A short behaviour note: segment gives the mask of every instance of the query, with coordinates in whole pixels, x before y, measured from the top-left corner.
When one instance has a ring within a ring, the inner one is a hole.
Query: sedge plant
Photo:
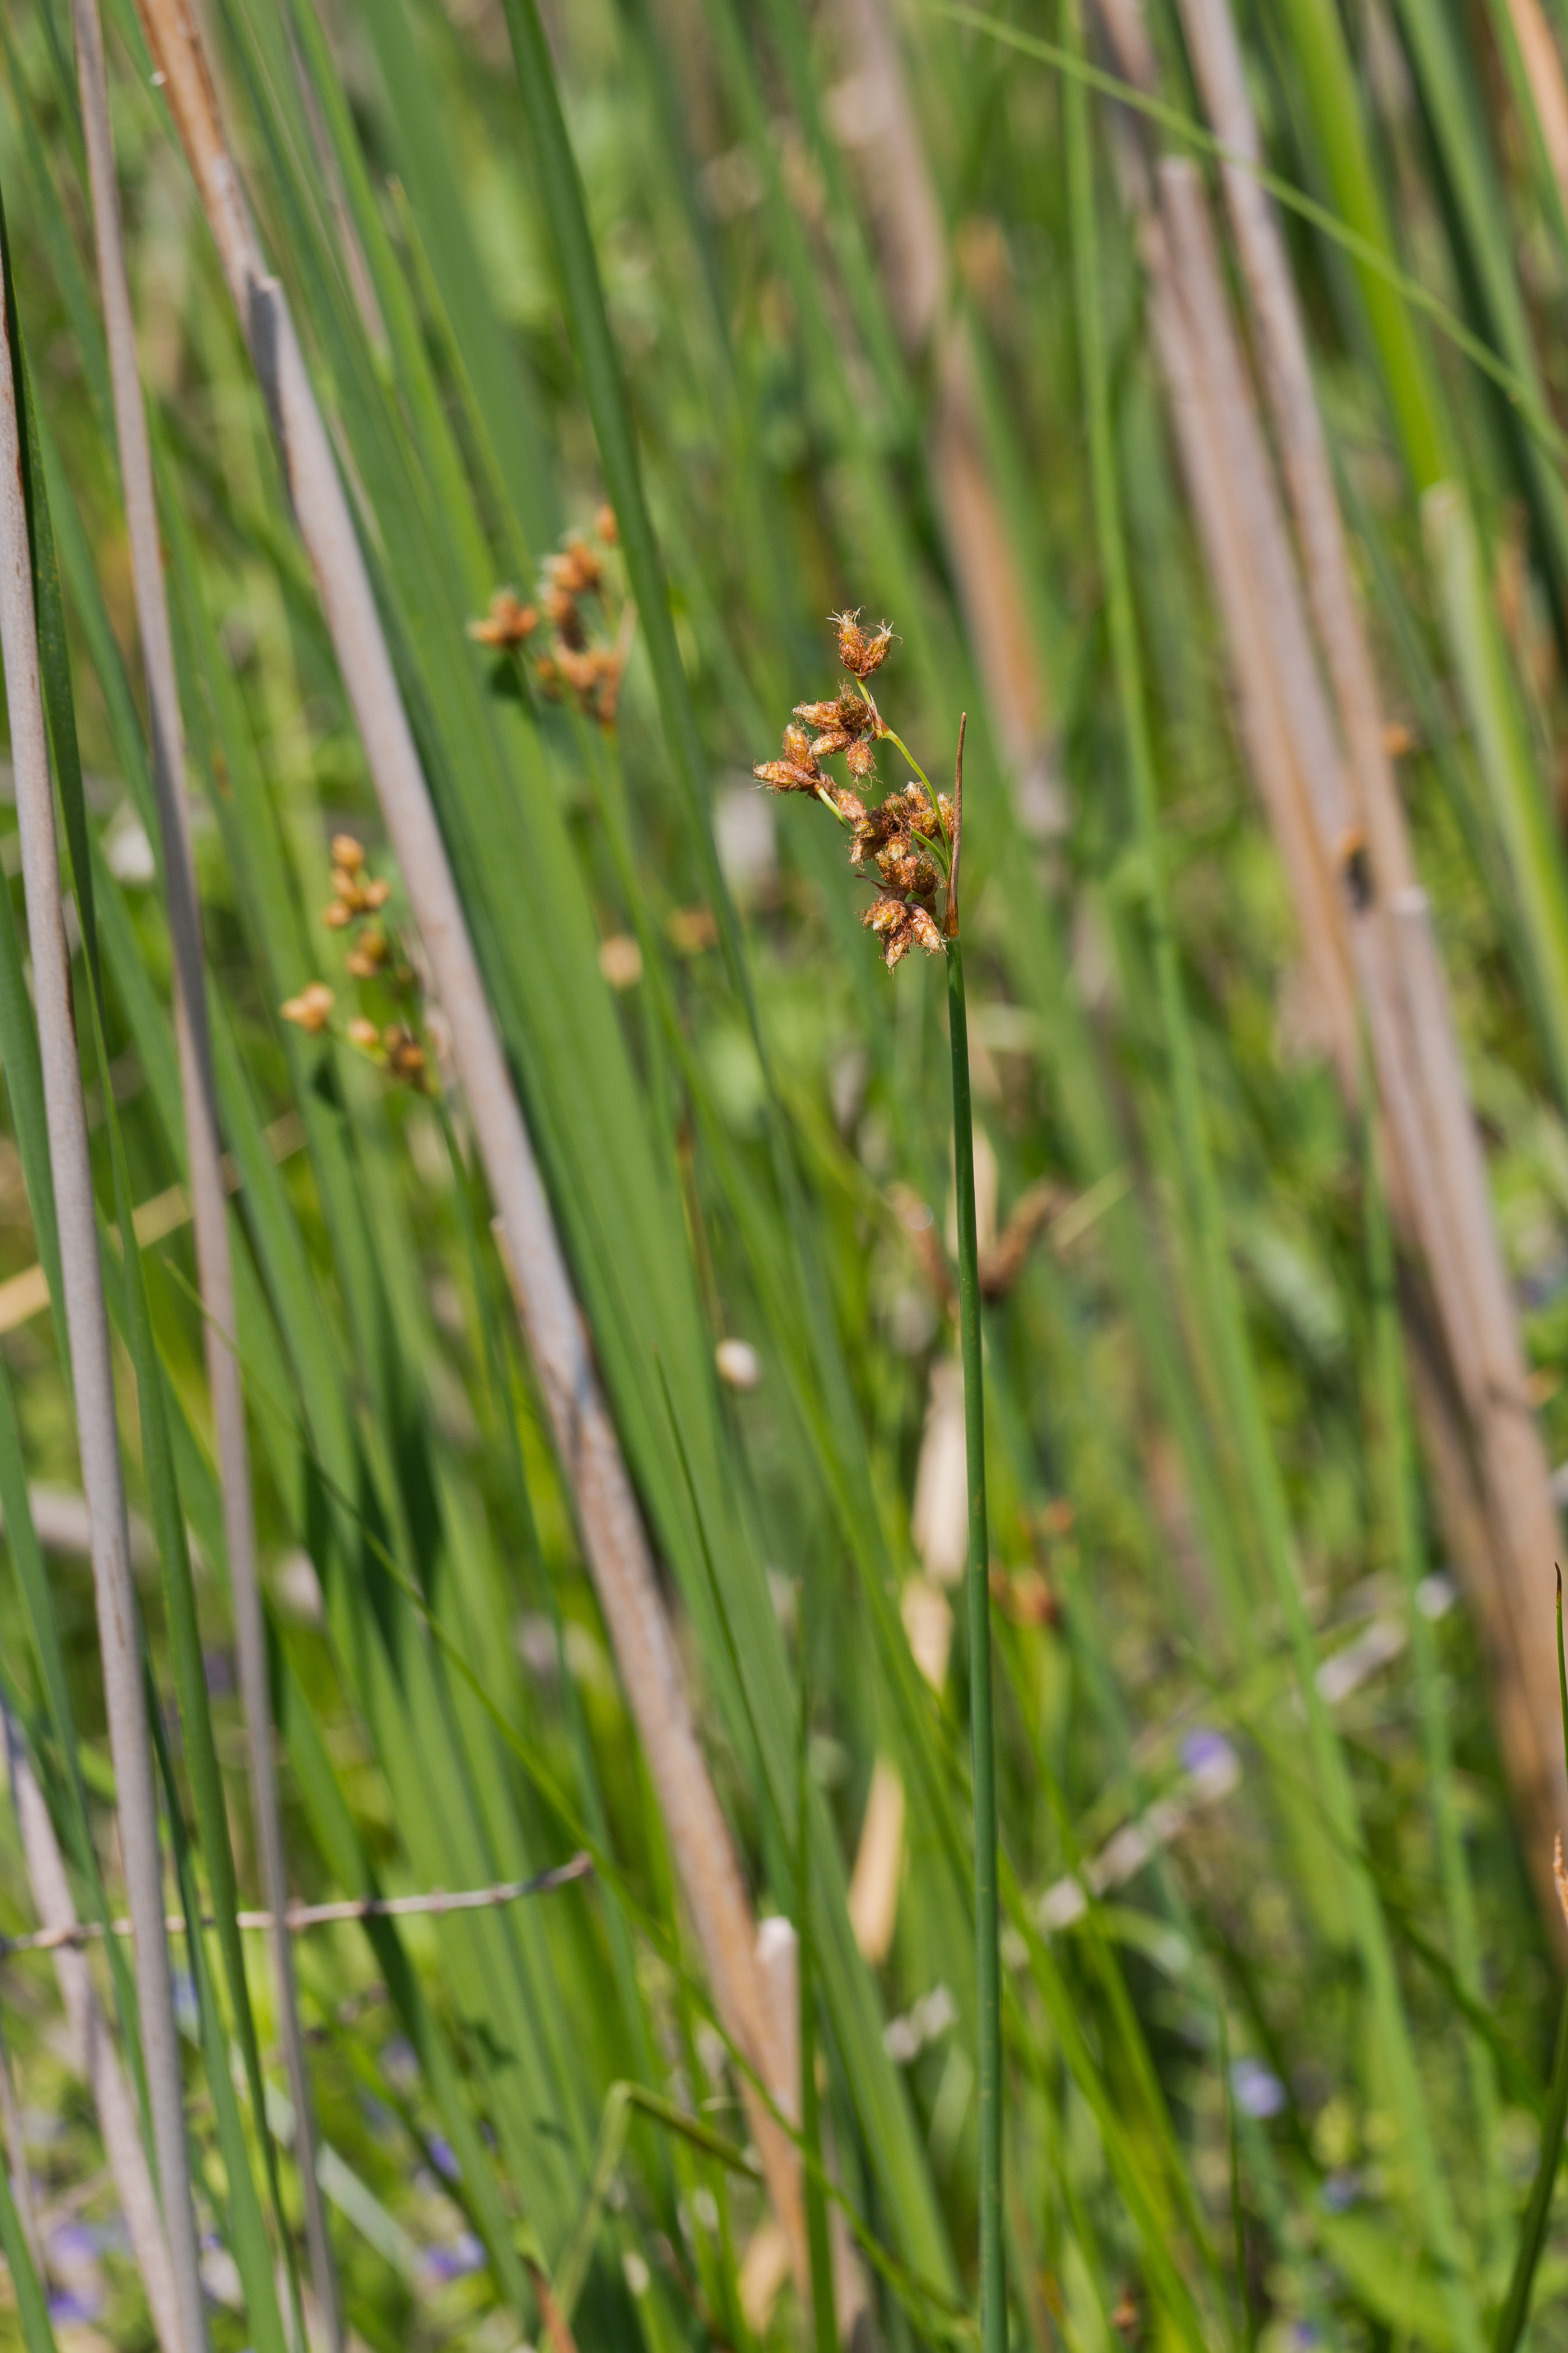
[[[878,894],[861,916],[891,973],[914,947],[944,959],[947,974],[968,1518],[965,1586],[969,1634],[978,2065],[980,2319],[983,2353],[1003,2353],[1006,2341],[1002,2187],[1002,2078],[997,1838],[979,1269],[971,1087],[959,900],[966,712],[960,716],[952,796],[937,790],[915,756],[881,714],[868,682],[888,658],[895,640],[889,623],[868,629],[857,611],[833,616],[844,680],[833,698],[797,704],[783,736],[782,757],[755,765],[756,778],[774,792],[808,794],[827,808],[850,834],[850,867],[877,876]],[[858,787],[874,782],[878,743],[889,744],[915,772],[910,783],[869,807]],[[820,763],[841,754],[853,782],[840,786]]]

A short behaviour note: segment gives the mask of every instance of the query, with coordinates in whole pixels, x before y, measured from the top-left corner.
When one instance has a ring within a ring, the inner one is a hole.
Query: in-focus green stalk
[[[1005,2353],[1006,2324],[1003,2242],[1001,2040],[997,1839],[981,1322],[971,1093],[962,942],[954,931],[947,942],[947,966],[968,1508],[967,1603],[969,1635],[978,2043],[979,2214],[981,2332],[984,2353]]]
[[[782,757],[755,765],[756,778],[777,793],[807,796],[826,807],[850,834],[850,866],[879,885],[879,896],[861,915],[891,972],[915,946],[945,958],[948,982],[968,1505],[968,1564],[978,2020],[980,2319],[984,2353],[1005,2353],[1006,2329],[1003,2212],[998,1872],[979,1271],[967,1029],[959,915],[965,712],[960,718],[952,797],[940,794],[909,747],[884,718],[868,686],[895,643],[889,623],[866,629],[858,611],[833,616],[844,678],[834,698],[799,702],[783,733]],[[877,748],[893,745],[918,778],[869,807],[857,789],[877,782]],[[842,786],[819,762],[843,754],[852,783]]]

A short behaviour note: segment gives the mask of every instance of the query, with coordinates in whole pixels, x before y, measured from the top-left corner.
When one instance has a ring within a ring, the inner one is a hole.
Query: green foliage
[[[833,2268],[889,2346],[973,2341],[979,2252],[968,1657],[933,1523],[954,1489],[945,992],[913,956],[889,977],[818,811],[763,797],[751,768],[793,704],[832,692],[830,608],[887,609],[900,729],[933,775],[970,712],[963,856],[981,1261],[1021,1203],[1047,1201],[1013,1279],[984,1308],[1007,2202],[1002,2218],[1012,2342],[1098,2348],[1567,2342],[1568,2225],[1542,2168],[1529,2215],[1534,2320],[1509,2299],[1542,2123],[1560,2138],[1557,1962],[1510,1820],[1478,1638],[1416,1458],[1398,1260],[1373,1140],[1346,1111],[1303,1020],[1289,894],[1236,742],[1223,649],[1170,440],[1092,17],[990,29],[968,8],[893,12],[936,195],[945,281],[931,349],[906,350],[850,9],[799,0],[221,0],[221,90],[362,530],[431,793],[673,1612],[707,1751],[759,1910],[798,1927],[812,2296],[753,2297],[769,2221],[740,2105],[510,1302],[432,1008],[426,1087],[346,1033],[378,1033],[425,981],[269,427],[129,0],[105,11],[192,785],[292,1875],[304,1901],[484,1887],[595,1856],[594,1881],[479,1911],[345,1923],[297,1945],[345,2309],[374,2348],[544,2342],[547,2280],[578,2345],[823,2346]],[[1568,941],[1555,751],[1567,707],[1563,208],[1515,11],[1324,1],[1246,12],[1287,234],[1555,1455],[1568,1453]],[[79,923],[78,1007],[189,1973],[189,2110],[219,2353],[286,2342],[300,2230],[262,1943],[190,1236],[169,956],[65,0],[7,12],[0,164],[22,328],[36,390],[51,723]],[[84,1918],[121,1909],[86,1567],[37,1499],[79,1485],[62,1334],[40,1311],[6,1324],[0,1364],[0,1639]],[[116,2345],[151,2345],[47,1962],[0,1961],[49,2276],[34,2280],[1,2182],[0,2343],[47,2343],[76,2294]],[[1047,746],[1033,794],[1011,768],[954,564],[942,467],[943,337],[961,341]],[[598,625],[628,619],[616,725],[551,698],[538,664],[467,626],[536,576],[564,531],[617,519]],[[0,1279],[59,1264],[9,814],[0,811]],[[389,885],[389,971],[356,976],[327,906],[345,831]],[[1162,76],[1143,117],[1211,162],[1174,21],[1150,12]],[[34,1926],[8,1820],[0,1831],[0,1930]],[[320,1031],[279,1018],[323,982]]]

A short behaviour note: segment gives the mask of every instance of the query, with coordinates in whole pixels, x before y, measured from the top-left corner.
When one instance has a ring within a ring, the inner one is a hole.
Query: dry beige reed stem
[[[438,996],[501,1231],[518,1312],[541,1381],[563,1469],[574,1493],[584,1543],[723,2024],[775,2100],[788,2093],[787,2052],[759,1982],[753,1954],[755,1930],[732,1840],[705,1764],[619,1440],[605,1404],[533,1153],[510,1081],[381,626],[348,505],[280,285],[265,269],[187,0],[139,0],[143,24],[274,422],[298,525],[313,566],[329,628]],[[748,2088],[748,2110],[772,2198],[790,2237],[799,2275],[807,2276],[799,2160],[789,2138]]]
[[[1417,1367],[1417,1404],[1446,1516],[1481,1618],[1492,1670],[1494,1714],[1531,1853],[1545,1854],[1544,1827],[1559,1808],[1556,1680],[1535,1600],[1540,1567],[1557,1543],[1543,1454],[1528,1409],[1522,1357],[1426,902],[1415,879],[1291,282],[1273,211],[1254,175],[1238,164],[1221,174],[1260,347],[1263,380],[1306,575],[1306,606],[1197,178],[1190,165],[1167,160],[1158,170],[1158,216],[1144,182],[1142,235],[1153,288],[1155,324],[1196,512],[1226,627],[1247,747],[1272,817],[1280,794],[1262,772],[1266,756],[1293,766],[1304,786],[1313,838],[1305,843],[1275,819],[1304,931],[1328,922],[1347,952],[1370,1031],[1395,1213],[1420,1247],[1468,1432],[1456,1425],[1448,1383]],[[1228,147],[1256,161],[1259,149],[1225,0],[1182,0],[1190,48],[1215,127]],[[1147,87],[1152,64],[1133,0],[1113,0],[1103,8],[1123,71]],[[1286,743],[1258,746],[1259,711],[1283,721]],[[1479,1461],[1479,1493],[1463,1474],[1472,1445]],[[1406,1305],[1413,1362],[1423,1353]],[[1307,612],[1323,652],[1326,697]]]
[[[1349,941],[1370,1029],[1399,1201],[1423,1245],[1447,1341],[1484,1456],[1498,1456],[1487,1485],[1528,1474],[1518,1410],[1526,1405],[1521,1362],[1510,1393],[1498,1332],[1479,1314],[1474,1276],[1480,1243],[1492,1234],[1483,1177],[1463,1101],[1441,1078],[1446,1012],[1436,966],[1420,972],[1426,902],[1408,886],[1388,904],[1355,888],[1330,894],[1297,871],[1283,843],[1300,906],[1325,905]],[[1328,712],[1310,709],[1321,693],[1294,577],[1279,571],[1288,543],[1223,287],[1200,184],[1190,164],[1167,161],[1159,169],[1162,214],[1176,258],[1175,280],[1190,320],[1189,345],[1218,449],[1189,448],[1188,464],[1209,472],[1194,488],[1197,505],[1228,503],[1240,576],[1228,600],[1218,566],[1215,575],[1238,674],[1258,659],[1296,678],[1296,728],[1320,761]],[[1531,1649],[1525,1591],[1503,1556],[1503,1573],[1484,1578],[1477,1597],[1494,1666],[1494,1703],[1520,1804],[1532,1819],[1550,1799],[1554,1750],[1541,1738],[1556,1690],[1546,1644]],[[1330,768],[1312,767],[1317,836],[1310,849],[1324,875],[1331,872],[1347,811]],[[1469,1178],[1479,1188],[1461,1202],[1457,1188]],[[1536,1472],[1544,1492],[1544,1459]]]
[[[564,1864],[521,1882],[500,1883],[479,1889],[454,1891],[437,1890],[395,1897],[347,1899],[311,1905],[290,1904],[282,1916],[284,1929],[291,1936],[320,1926],[385,1918],[448,1915],[473,1910],[496,1908],[530,1896],[551,1893],[592,1875],[592,1858],[581,1852]],[[0,1960],[22,1953],[83,1947],[108,1936],[125,1936],[132,1932],[129,1919],[117,1919],[111,1923],[61,1921],[21,1936],[0,1938]],[[235,1916],[240,1929],[276,1934],[279,1915],[270,1911],[240,1910]],[[166,1926],[170,1935],[185,1936],[188,1925],[183,1914],[168,1915]],[[201,1926],[211,1930],[216,1922],[205,1915]]]
[[[1010,769],[1020,820],[1030,829],[1053,824],[1058,796],[1044,681],[1027,623],[1028,607],[994,483],[984,454],[973,356],[964,320],[949,309],[949,242],[887,0],[831,0],[826,11],[855,90],[854,118],[889,306],[900,339],[911,357],[932,360],[929,462],[967,628],[1001,751]]]
[[[1367,991],[1379,1077],[1398,1155],[1399,1192],[1422,1247],[1453,1366],[1478,1440],[1493,1572],[1478,1598],[1492,1653],[1500,1736],[1537,1854],[1563,1802],[1558,1696],[1541,1580],[1560,1540],[1544,1454],[1529,1405],[1524,1356],[1426,894],[1419,888],[1381,719],[1375,673],[1361,616],[1293,283],[1274,206],[1252,170],[1226,162],[1220,178],[1256,327],[1264,389],[1301,551],[1307,590],[1348,756],[1352,822],[1365,830],[1372,905],[1367,911],[1379,986]],[[1227,149],[1257,164],[1262,153],[1228,0],[1179,0],[1193,61],[1211,123]],[[1468,519],[1436,493],[1428,502],[1428,527],[1441,532],[1449,510],[1461,529]],[[1510,0],[1529,61],[1524,26],[1534,0]],[[1562,116],[1562,73],[1552,50],[1555,97]],[[1552,92],[1537,87],[1538,104],[1549,111]]]
[[[1353,1088],[1358,1048],[1353,984],[1331,880],[1319,849],[1307,770],[1292,721],[1306,715],[1308,734],[1320,756],[1338,758],[1298,674],[1293,711],[1269,643],[1278,619],[1267,610],[1256,548],[1247,527],[1268,498],[1261,449],[1217,405],[1200,323],[1191,318],[1172,261],[1169,235],[1162,222],[1149,221],[1142,241],[1152,283],[1152,320],[1184,464],[1215,595],[1226,621],[1242,741],[1298,895],[1300,938],[1314,999],[1314,1014],[1342,1083]],[[1294,587],[1274,547],[1270,587],[1289,597]]]
[[[1539,0],[1507,0],[1509,13],[1551,166],[1563,197],[1568,203],[1568,90],[1559,52]]]
[[[136,1978],[159,2179],[175,2279],[184,2353],[204,2353],[206,2337],[186,2147],[178,2045],[163,1912],[158,1824],[107,1322],[69,976],[41,683],[15,382],[7,355],[0,368],[0,629],[10,723],[26,913],[83,1482],[89,1513],[100,1646],[125,1874],[135,1933]]]
[[[17,1723],[0,1703],[0,1726],[28,1878],[37,1916],[58,1940],[55,1967],[70,2033],[73,2058],[90,2088],[108,2163],[145,2292],[161,2353],[181,2353],[179,2307],[170,2255],[131,2092],[115,2051],[113,2036],[100,2004],[87,1960],[75,1941],[79,1931],[64,1861]]]
[[[206,1009],[201,918],[191,848],[183,734],[110,117],[102,32],[97,0],[71,1],[118,448],[151,726],[152,760],[174,966],[174,1012],[205,1351],[233,1603],[238,1673],[247,1732],[253,1816],[265,1895],[274,1914],[288,1908],[288,1885],[266,1656],[244,1396],[236,1341],[234,1282],[223,1158]],[[279,2027],[303,2152],[300,2165],[310,2269],[331,2353],[342,2347],[340,2300],[315,2161],[319,2140],[289,1939],[272,1939]]]

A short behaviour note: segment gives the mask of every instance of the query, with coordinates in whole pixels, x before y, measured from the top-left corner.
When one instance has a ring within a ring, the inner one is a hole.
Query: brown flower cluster
[[[840,659],[849,677],[833,699],[798,703],[784,732],[781,758],[757,764],[752,771],[761,783],[780,793],[809,793],[829,808],[850,832],[849,863],[862,872],[869,860],[883,888],[860,920],[879,942],[887,968],[893,969],[916,944],[933,955],[943,952],[943,941],[936,918],[937,895],[947,877],[936,853],[954,839],[954,807],[947,794],[933,796],[914,781],[868,808],[855,786],[838,786],[819,763],[841,753],[857,784],[875,780],[874,743],[890,735],[865,681],[884,662],[894,640],[888,623],[868,630],[856,612],[833,615]]]
[[[473,641],[500,651],[512,651],[524,643],[539,626],[539,615],[535,607],[521,603],[513,589],[503,586],[493,594],[487,617],[468,624],[468,634]]]
[[[386,965],[391,946],[383,924],[367,919],[386,903],[391,887],[387,881],[370,878],[365,872],[364,848],[355,838],[345,833],[335,836],[331,844],[333,899],[323,912],[322,920],[329,929],[343,930],[358,924],[360,928],[345,960],[348,972],[356,978],[371,979]]]
[[[299,994],[284,1001],[279,1008],[283,1018],[310,1034],[319,1034],[327,1027],[335,1000],[334,992],[323,983],[316,982],[309,985]]]
[[[603,551],[617,543],[618,533],[613,511],[605,506],[595,516],[592,538],[574,534],[545,564],[535,603],[522,603],[510,586],[496,590],[487,617],[468,625],[473,641],[524,660],[535,691],[548,701],[570,701],[581,713],[609,728],[616,720],[625,656],[614,638],[612,607]],[[548,643],[530,644],[547,630]],[[593,625],[595,614],[601,628],[596,638]]]
[[[378,916],[390,896],[391,883],[367,874],[364,846],[353,836],[340,832],[331,841],[333,898],[321,915],[324,925],[334,932],[358,926],[343,963],[349,975],[358,981],[379,981],[392,989],[395,998],[409,997],[416,982],[411,966],[395,955],[395,943]],[[426,1056],[410,1027],[402,1019],[384,1026],[361,1016],[349,1021],[342,1033],[346,1040],[410,1085],[422,1089],[426,1082]],[[330,1029],[336,998],[332,988],[315,981],[279,1007],[283,1018],[313,1036]]]
[[[858,610],[830,616],[837,632],[839,658],[844,669],[858,680],[864,681],[881,666],[891,648],[894,634],[886,620],[870,631],[862,626]]]
[[[422,1091],[426,1082],[426,1055],[413,1033],[404,1023],[394,1023],[380,1027],[374,1021],[362,1017],[350,1021],[344,1033],[350,1042],[372,1059],[383,1062],[393,1075]]]

